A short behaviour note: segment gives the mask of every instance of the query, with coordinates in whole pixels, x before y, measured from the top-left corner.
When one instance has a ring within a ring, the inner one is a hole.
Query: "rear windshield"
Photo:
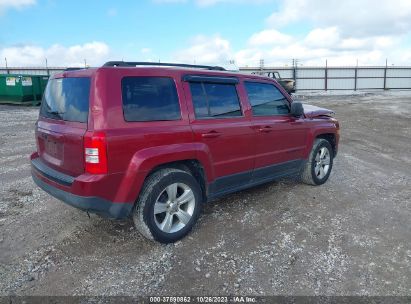
[[[40,112],[41,116],[53,119],[80,122],[87,122],[89,108],[90,78],[80,77],[82,78],[64,78],[50,79],[47,85],[42,101]]]

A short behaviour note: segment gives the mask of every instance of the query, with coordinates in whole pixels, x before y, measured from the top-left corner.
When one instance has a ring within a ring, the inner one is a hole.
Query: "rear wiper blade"
[[[57,115],[61,115],[65,113],[66,112],[61,112],[54,110],[47,110],[47,113]]]

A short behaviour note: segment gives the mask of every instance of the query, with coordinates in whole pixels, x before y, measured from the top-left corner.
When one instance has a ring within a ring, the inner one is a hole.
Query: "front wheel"
[[[162,243],[169,243],[174,242],[182,238],[190,232],[198,218],[200,213],[202,201],[201,189],[194,177],[185,171],[172,168],[167,168],[158,171],[149,176],[144,185],[136,205],[133,215],[134,224],[141,234],[150,239],[156,240]]]
[[[314,142],[312,149],[310,153],[309,158],[304,167],[301,173],[301,179],[304,183],[312,185],[321,185],[327,181],[331,172],[333,164],[333,152],[332,148],[330,144],[327,140],[321,138],[317,138]]]

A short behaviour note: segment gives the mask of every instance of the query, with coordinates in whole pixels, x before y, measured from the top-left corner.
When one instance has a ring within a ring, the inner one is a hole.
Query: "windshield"
[[[89,108],[90,78],[80,77],[82,78],[58,78],[49,80],[43,97],[40,112],[41,116],[53,119],[69,121],[83,122],[87,122]]]

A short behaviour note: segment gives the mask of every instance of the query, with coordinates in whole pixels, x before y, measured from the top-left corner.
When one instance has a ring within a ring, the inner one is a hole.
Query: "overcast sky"
[[[0,0],[0,67],[5,66],[5,56],[9,66],[44,66],[46,57],[50,66],[73,66],[84,65],[84,58],[90,66],[97,66],[109,60],[162,61],[227,65],[229,60],[234,60],[237,66],[258,66],[260,58],[264,60],[266,66],[279,66],[290,65],[293,57],[305,66],[323,65],[327,59],[329,65],[355,65],[357,61],[361,65],[384,65],[387,57],[389,65],[411,65],[411,0],[324,0],[149,0],[145,1],[121,0],[116,1],[96,0]]]

